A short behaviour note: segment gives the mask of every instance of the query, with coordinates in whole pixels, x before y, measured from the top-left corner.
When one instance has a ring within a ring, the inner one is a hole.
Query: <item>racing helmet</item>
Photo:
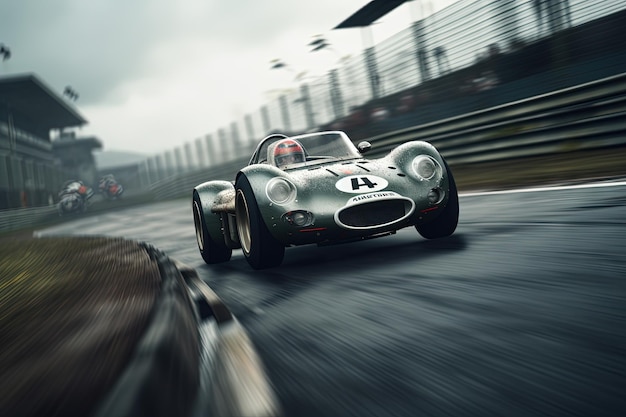
[[[296,141],[292,139],[285,139],[280,142],[275,146],[274,151],[274,159],[276,166],[281,167],[292,164],[297,163],[305,162],[305,154],[303,149],[301,145]]]

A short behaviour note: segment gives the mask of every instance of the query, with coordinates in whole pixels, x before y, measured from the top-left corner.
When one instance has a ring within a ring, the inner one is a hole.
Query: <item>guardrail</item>
[[[36,207],[0,210],[0,233],[18,230],[28,227],[41,225],[47,222],[52,222],[59,221],[58,206],[54,205]],[[91,198],[88,204],[88,208],[86,213],[80,214],[80,216],[88,216],[102,212],[107,212],[154,201],[154,195],[148,190],[143,190],[139,193],[138,189],[133,195],[125,196],[120,200],[110,201],[105,199],[98,195]],[[63,220],[69,220],[77,217],[69,215],[63,217]]]
[[[570,88],[447,119],[381,135],[371,139],[373,155],[382,156],[400,143],[412,140],[425,140],[436,146],[451,164],[462,163],[473,163],[531,156],[581,149],[599,148],[626,144],[626,73]]]
[[[249,156],[245,156],[247,157],[234,160],[215,166],[173,176],[157,182],[151,185],[150,188],[157,200],[165,200],[174,198],[185,197],[191,198],[192,189],[199,184],[214,179],[234,180],[236,174],[239,169],[247,164],[249,160]]]
[[[475,112],[380,135],[369,139],[373,146],[367,157],[382,157],[400,143],[415,140],[424,140],[436,146],[452,166],[456,164],[475,163],[558,153],[580,149],[595,149],[626,144],[626,72],[619,75],[542,95]],[[151,189],[160,200],[189,196],[194,186],[211,179],[232,180],[239,168],[248,163],[246,158],[168,178],[152,185]]]
[[[41,223],[57,215],[58,211],[56,206],[45,206],[43,207],[39,207],[16,209],[0,210],[0,232],[18,230],[32,225]]]

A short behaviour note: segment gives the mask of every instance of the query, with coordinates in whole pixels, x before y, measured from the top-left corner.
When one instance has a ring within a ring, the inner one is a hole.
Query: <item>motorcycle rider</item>
[[[86,199],[90,198],[93,194],[93,190],[89,187],[85,185],[82,181],[76,180],[69,180],[64,183],[61,191],[59,193],[59,197],[63,196],[63,195],[71,193],[75,193],[79,194],[82,198]]]
[[[59,198],[59,214],[74,212],[79,211],[83,211],[86,209],[87,201],[93,194],[93,190],[81,181],[73,179],[65,182],[61,190],[58,194]]]
[[[112,174],[108,174],[103,177],[99,180],[99,186],[98,184],[99,191],[103,194],[108,198],[112,198],[119,197],[123,191],[123,187],[117,182],[115,178]]]

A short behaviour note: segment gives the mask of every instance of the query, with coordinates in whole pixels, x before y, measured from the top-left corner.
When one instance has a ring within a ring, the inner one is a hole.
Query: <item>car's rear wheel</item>
[[[420,235],[428,239],[432,239],[444,237],[452,235],[456,229],[458,224],[459,210],[458,192],[452,172],[444,159],[444,163],[448,177],[449,185],[449,198],[446,206],[435,219],[429,222],[415,226]]]
[[[231,259],[232,249],[228,248],[224,243],[218,243],[213,239],[208,230],[201,201],[197,191],[193,191],[193,201],[192,205],[197,244],[203,260],[208,264],[213,264],[225,262]]]
[[[270,233],[261,215],[256,200],[249,182],[245,175],[240,175],[237,180],[235,185],[236,193],[236,203],[235,207],[237,227],[239,239],[243,254],[251,267],[258,270],[272,267],[280,265],[284,257],[285,246],[276,240]]]

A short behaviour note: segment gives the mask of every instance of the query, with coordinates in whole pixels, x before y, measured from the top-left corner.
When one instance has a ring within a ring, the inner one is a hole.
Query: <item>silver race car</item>
[[[414,226],[422,237],[430,239],[452,235],[457,226],[459,211],[458,194],[453,176],[446,162],[432,144],[422,141],[411,141],[400,145],[380,159],[368,159],[363,156],[372,146],[367,142],[361,142],[357,148],[343,131],[326,131],[289,137],[278,134],[268,136],[259,143],[247,166],[238,171],[234,182],[219,180],[205,182],[194,188],[192,206],[198,246],[205,263],[212,264],[230,260],[233,249],[240,248],[252,268],[261,269],[280,265],[283,260],[286,246],[313,244],[322,245],[347,242],[392,234],[403,227]]]

